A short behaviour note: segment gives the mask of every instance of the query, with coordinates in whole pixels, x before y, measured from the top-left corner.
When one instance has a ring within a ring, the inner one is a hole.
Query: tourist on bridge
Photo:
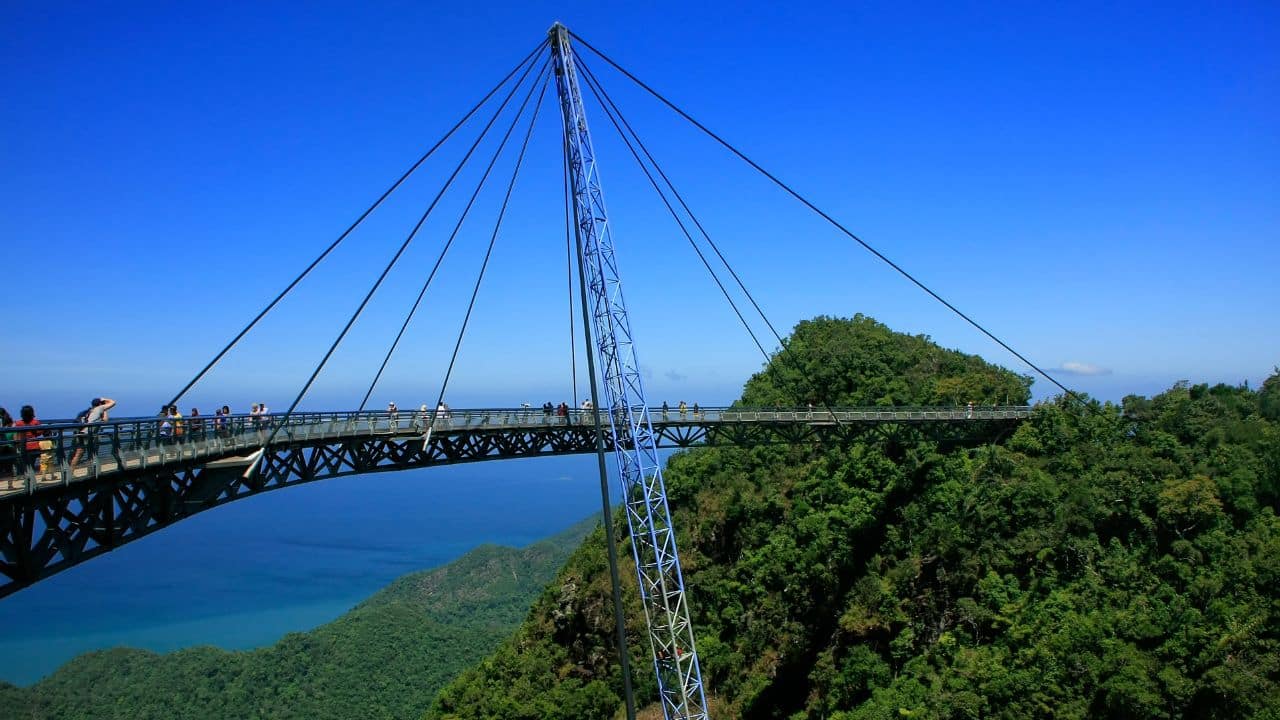
[[[681,400],[678,405],[679,414],[682,418],[686,415],[687,411],[687,405],[685,401]]]
[[[190,412],[190,422],[189,422],[191,434],[196,437],[203,438],[204,434],[204,420],[200,418],[198,409],[193,407]]]
[[[695,402],[692,407],[692,413],[695,418],[699,416],[700,412],[700,408],[697,402]]]
[[[39,431],[29,430],[22,432],[23,446],[23,464],[31,468],[36,473],[51,471],[53,463],[53,442],[46,438],[48,431]],[[32,405],[24,405],[20,410],[21,419],[14,423],[14,427],[30,427],[40,425]]]
[[[97,449],[97,432],[90,425],[106,421],[108,411],[117,404],[113,399],[102,397],[92,399],[90,407],[77,416],[77,421],[86,425],[78,430],[74,441],[75,449],[70,462],[70,466],[75,466],[86,451],[91,457],[96,455]]]
[[[662,404],[662,416],[664,420],[667,419],[669,412],[669,407],[668,403],[664,400]]]
[[[178,442],[182,442],[183,437],[185,433],[185,428],[183,422],[183,416],[175,405],[171,405],[169,409],[169,414],[170,418],[173,423],[173,433],[174,437]]]
[[[449,406],[441,400],[437,405],[436,414],[438,419],[449,419],[450,415]]]
[[[80,457],[84,454],[89,444],[89,428],[87,424],[89,416],[93,409],[100,400],[96,398],[91,401],[90,407],[78,413],[74,418],[74,422],[79,423],[83,426],[77,429],[72,439],[73,454],[69,464],[74,467],[78,462]],[[91,452],[90,455],[95,454]]]
[[[250,414],[252,423],[255,428],[261,430],[266,426],[268,420],[267,415],[268,411],[265,403],[257,403],[252,405]]]
[[[14,474],[14,465],[18,455],[16,441],[18,436],[13,432],[0,433],[0,475],[10,476]],[[10,427],[14,426],[14,420],[5,408],[0,407],[0,427]]]
[[[394,432],[398,427],[398,409],[394,401],[390,401],[388,405],[389,429]]]
[[[267,438],[267,432],[270,426],[269,410],[265,403],[258,403],[258,414],[257,421],[260,437],[264,443]]]
[[[160,419],[157,425],[157,436],[159,444],[169,444],[172,440],[172,432],[173,428],[169,418],[169,410],[168,406],[162,406],[159,416]]]

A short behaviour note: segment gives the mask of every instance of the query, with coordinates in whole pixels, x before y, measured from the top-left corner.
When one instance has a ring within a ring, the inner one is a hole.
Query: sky
[[[0,115],[0,224],[10,308],[0,360],[0,406],[34,405],[42,417],[68,417],[97,395],[115,398],[118,416],[153,414],[531,49],[557,19],[682,107],[1065,384],[1105,399],[1158,392],[1178,380],[1258,384],[1280,363],[1280,192],[1280,7],[1272,3],[1193,4],[1033,3],[309,3],[8,3],[0,5],[0,77],[7,108]],[[583,49],[579,50],[780,332],[813,315],[869,315],[894,327],[1026,372],[1011,356]],[[586,386],[572,376],[558,105],[550,83],[447,390],[454,407],[569,400]],[[590,96],[587,106],[637,350],[650,401],[729,402],[764,360]],[[182,399],[183,406],[286,409],[497,105],[494,101],[462,129]],[[514,104],[501,115],[301,402],[305,409],[357,406],[513,114]],[[525,114],[371,399],[372,407],[435,402],[525,129]],[[776,345],[758,317],[751,322],[768,350]]]

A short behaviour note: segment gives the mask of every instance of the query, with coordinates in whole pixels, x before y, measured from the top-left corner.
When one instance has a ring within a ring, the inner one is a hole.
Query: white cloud
[[[1089,363],[1074,361],[1068,361],[1062,363],[1060,367],[1056,368],[1056,372],[1069,375],[1082,376],[1099,376],[1110,375],[1113,370]]]

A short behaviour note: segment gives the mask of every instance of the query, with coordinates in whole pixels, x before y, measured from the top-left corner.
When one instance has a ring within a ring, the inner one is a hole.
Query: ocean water
[[[287,632],[307,630],[331,621],[402,574],[444,564],[483,542],[523,547],[600,511],[599,483],[594,455],[478,463],[326,480],[263,494],[205,512],[52,577],[0,600],[0,679],[20,685],[34,683],[80,652],[122,646],[164,651],[205,644],[242,650],[272,644]]]

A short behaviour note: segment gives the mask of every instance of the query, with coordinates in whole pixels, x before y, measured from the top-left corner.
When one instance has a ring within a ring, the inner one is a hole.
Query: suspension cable
[[[773,333],[779,344],[779,359],[800,368],[787,345],[778,334],[724,256],[719,251],[704,228],[657,163],[656,159],[648,152],[639,136],[621,114],[620,110],[579,57],[574,55],[589,88],[636,160],[681,230],[765,359],[764,374],[777,373],[770,355],[764,348],[683,222],[645,165],[619,125],[621,121],[675,196],[680,199],[680,203],[689,217],[716,251],[721,261],[737,281],[740,287]],[[793,398],[797,402],[810,402],[817,399],[822,408],[831,415],[837,425],[844,425],[834,414],[825,392],[819,398]],[[782,384],[780,379],[775,378],[781,390]]]
[[[549,41],[544,39],[498,83],[413,164],[371,205],[264,308],[201,370],[169,401],[168,405],[174,405],[200,380],[259,322],[321,262],[339,245],[375,210],[396,190],[440,147],[459,129],[515,75],[528,63],[532,68],[534,59]]]
[[[318,376],[391,270],[398,261],[438,203],[489,131],[534,66],[532,63],[509,92],[453,171],[433,200],[363,299],[321,360],[285,414],[286,419],[292,414]],[[270,444],[282,425],[275,425],[265,444]],[[513,123],[518,121],[518,117],[513,119]]]
[[[570,31],[571,36],[640,87],[749,165],[833,226],[957,315],[1013,355],[1076,401],[1088,405],[1084,399],[966,314],[875,248],[859,237],[838,221],[714,132],[578,35]]]
[[[614,112],[623,125],[635,140],[637,145],[669,188],[674,196],[720,260],[771,332],[781,347],[784,343],[781,336],[708,232],[696,216],[674,184],[662,169],[656,158],[652,155],[624,115],[619,107],[580,56],[575,56],[579,66]]]
[[[480,288],[514,188],[545,94],[550,78],[549,73],[544,81],[527,130],[508,186],[477,278],[449,364],[442,383],[436,406],[431,415],[433,424],[443,401],[447,388]]]
[[[399,343],[408,327],[450,248],[456,238],[518,123],[514,121],[506,131],[462,212],[415,300],[407,314],[399,331],[384,358],[380,367],[358,407],[358,411],[363,411]],[[538,81],[546,71],[546,65],[535,81],[531,84],[516,113],[516,118],[522,117],[534,91],[538,86]]]
[[[569,144],[569,129],[561,122],[560,127],[565,160],[563,164],[566,193],[566,233],[572,225],[572,238],[576,247],[578,285],[584,342],[584,361],[586,366],[587,390],[590,395],[592,425],[595,431],[595,446],[602,505],[602,522],[605,534],[617,648],[623,681],[624,701],[627,720],[635,720],[636,715],[630,658],[628,649],[613,516],[613,505],[610,499],[609,480],[606,464],[605,430],[600,413],[599,388],[595,365],[595,355],[588,302],[588,285],[582,241],[582,225],[578,216],[579,208],[572,195],[570,179]]]
[[[583,76],[588,87],[648,180],[655,190],[693,249],[705,267],[764,358],[768,363],[769,355],[744,317],[729,293],[697,244],[676,211],[634,147],[607,104],[602,98],[602,93],[596,86],[593,76],[583,67]],[[580,57],[574,56],[581,68]]]
[[[563,177],[565,208],[565,230],[568,298],[569,340],[571,359],[571,379],[573,407],[578,407],[576,360],[575,322],[574,318],[573,277],[573,259],[571,229],[571,193],[569,183],[569,151],[567,138],[562,131],[563,161]]]

